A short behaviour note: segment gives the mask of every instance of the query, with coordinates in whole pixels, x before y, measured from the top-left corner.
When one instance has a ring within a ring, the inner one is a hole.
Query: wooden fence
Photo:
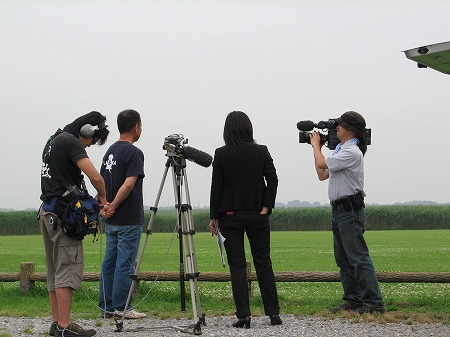
[[[377,272],[378,281],[388,283],[450,283],[450,272]],[[32,262],[25,262],[20,264],[20,272],[6,272],[0,273],[0,282],[16,282],[20,281],[20,290],[25,293],[30,292],[34,289],[35,282],[46,282],[46,273],[42,272],[35,272],[35,264]],[[339,272],[274,272],[276,282],[340,282]],[[179,272],[139,272],[137,276],[137,280],[148,281],[180,281],[180,276]],[[201,272],[197,281],[208,282],[226,282],[230,281],[230,273],[226,272]],[[83,282],[92,282],[99,281],[100,272],[84,272]],[[248,279],[248,285],[251,290],[251,282],[257,280],[256,273],[251,271],[251,263],[247,261]]]

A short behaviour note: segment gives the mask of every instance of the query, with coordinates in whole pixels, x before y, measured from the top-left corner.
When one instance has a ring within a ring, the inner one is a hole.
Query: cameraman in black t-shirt
[[[66,236],[60,226],[62,210],[64,206],[63,195],[68,189],[81,190],[84,185],[82,172],[86,175],[97,192],[97,200],[101,206],[106,205],[106,191],[103,179],[87,155],[85,148],[95,144],[103,145],[106,141],[109,131],[106,124],[106,117],[95,111],[93,111],[78,118],[71,123],[65,126],[63,130],[59,129],[47,142],[42,154],[41,183],[41,199],[43,203],[39,212],[39,219],[46,255],[47,279],[47,285],[53,320],[49,333],[52,336],[72,336],[87,337],[95,335],[96,331],[92,329],[86,330],[70,320],[70,311],[72,299],[72,292],[80,287],[83,277],[84,261],[82,241]]]

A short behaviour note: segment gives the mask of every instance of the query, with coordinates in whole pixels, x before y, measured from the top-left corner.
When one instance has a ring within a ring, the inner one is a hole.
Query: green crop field
[[[402,229],[450,229],[450,205],[394,205],[390,206],[366,206],[367,230]],[[330,224],[331,208],[326,206],[320,207],[276,208],[270,218],[272,231],[308,231],[329,230]],[[36,211],[17,211],[13,212],[0,212],[0,236],[7,235],[39,234],[39,227],[36,218]],[[177,217],[175,210],[159,210],[155,216],[151,228],[153,232],[172,232]],[[192,213],[196,231],[201,232],[209,231],[208,225],[209,221],[209,209],[194,209]],[[144,228],[146,228],[151,215],[151,211],[145,211],[146,222]]]
[[[450,230],[373,230],[365,233],[376,271],[417,272],[450,272],[449,254]],[[450,284],[422,283],[380,283],[388,311],[382,320],[392,321],[405,320],[439,321],[450,324]],[[337,271],[333,256],[331,231],[272,231],[272,258],[275,271]],[[341,303],[342,292],[340,282],[278,282],[278,288],[282,312],[300,315],[329,315],[325,309]],[[180,313],[179,295],[180,291],[178,282],[147,281],[141,283],[140,293],[135,297],[134,304],[142,311],[161,317],[190,316],[188,293],[187,313]],[[0,253],[2,257],[0,272],[18,272],[20,263],[30,261],[35,263],[37,272],[45,272],[45,260],[41,237],[37,235],[0,236]],[[27,296],[22,294],[17,283],[2,282],[0,286],[0,315],[49,316],[50,312],[46,295],[45,283],[37,282],[35,291]],[[140,271],[166,271],[179,272],[178,237],[171,233],[155,233],[149,236]],[[233,315],[234,307],[229,282],[199,282],[203,310],[209,315]],[[199,272],[228,271],[221,266],[216,241],[209,233],[197,233],[194,237]],[[98,317],[99,310],[96,306],[98,299],[98,282],[84,282],[81,290],[75,293],[73,311],[75,316]],[[91,236],[84,239],[85,257],[85,271],[100,271],[105,243],[102,235],[98,241],[92,242]],[[256,281],[254,283],[251,303],[254,315],[263,314],[263,309]],[[142,240],[148,238],[144,234]],[[247,259],[252,260],[249,253]]]

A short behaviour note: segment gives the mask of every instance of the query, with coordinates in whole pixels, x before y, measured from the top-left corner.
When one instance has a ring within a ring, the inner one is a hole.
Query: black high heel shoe
[[[238,319],[236,322],[232,323],[232,326],[237,328],[241,328],[244,327],[247,329],[251,328],[250,327],[251,316],[245,316],[243,317]]]
[[[282,321],[279,315],[278,314],[276,315],[270,315],[269,318],[270,316],[271,325],[281,325],[282,323]]]

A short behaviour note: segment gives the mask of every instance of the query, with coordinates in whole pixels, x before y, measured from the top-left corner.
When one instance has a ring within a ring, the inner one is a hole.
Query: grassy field
[[[425,272],[449,272],[450,230],[390,230],[386,231],[367,231],[366,238],[377,271]],[[450,284],[394,283],[381,283],[381,287],[389,313],[377,319],[383,321],[413,320],[450,322]],[[332,246],[332,233],[328,231],[286,232],[272,232],[272,258],[275,271],[337,271],[334,261]],[[303,282],[299,283],[278,283],[278,288],[282,312],[300,315],[330,315],[325,309],[341,303],[342,290],[340,283]],[[159,317],[189,317],[192,313],[189,302],[185,313],[180,313],[179,282],[142,282],[140,291],[133,303],[140,310]],[[0,236],[0,272],[18,272],[20,263],[30,261],[35,263],[37,272],[45,272],[45,260],[41,237],[37,235],[24,236]],[[46,293],[45,283],[37,283],[35,291],[29,295],[21,295],[18,283],[0,283],[0,315],[46,316],[50,315]],[[156,233],[149,236],[140,271],[179,271],[178,238],[170,233]],[[208,315],[233,315],[234,307],[229,282],[199,282],[203,310]],[[209,233],[198,233],[194,236],[199,272],[228,271],[221,266],[216,241]],[[84,282],[82,290],[75,293],[73,308],[74,315],[87,318],[98,317],[98,282]],[[84,240],[85,256],[85,271],[100,271],[105,243],[103,236],[94,243],[89,237]],[[251,304],[254,315],[264,314],[256,281]],[[247,259],[252,259],[249,253]]]

